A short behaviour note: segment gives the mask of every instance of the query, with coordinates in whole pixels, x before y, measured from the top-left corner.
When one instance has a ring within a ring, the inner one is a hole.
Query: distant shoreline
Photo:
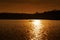
[[[31,14],[19,13],[0,13],[0,19],[16,19],[14,20],[19,19],[42,19],[55,20],[60,20],[59,16],[60,18],[60,10],[52,10],[54,11],[43,12],[45,13],[40,13],[36,12],[35,14]]]

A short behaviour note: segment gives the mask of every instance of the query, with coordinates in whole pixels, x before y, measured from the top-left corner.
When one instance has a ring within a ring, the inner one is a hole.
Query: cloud
[[[0,11],[4,12],[2,11],[6,12],[4,11],[8,12],[6,11],[11,12],[31,12],[42,11],[54,9],[60,9],[60,0],[0,0]]]

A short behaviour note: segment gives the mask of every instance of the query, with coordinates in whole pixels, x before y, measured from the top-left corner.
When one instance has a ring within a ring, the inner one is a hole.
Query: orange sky
[[[16,1],[12,0],[4,0],[6,1],[2,0],[4,1],[0,0],[0,12],[14,12],[21,13],[21,12],[25,13],[29,13],[42,12],[55,9],[59,9],[60,11],[60,5],[59,2],[60,4],[59,0],[14,0]]]

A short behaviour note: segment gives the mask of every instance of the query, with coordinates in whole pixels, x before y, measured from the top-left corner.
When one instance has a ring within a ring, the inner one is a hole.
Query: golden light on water
[[[34,31],[38,33],[39,29],[43,28],[42,27],[41,24],[41,20],[35,20],[31,23],[34,25]]]
[[[39,34],[42,28],[42,25],[41,20],[34,20],[32,21],[33,29],[33,34],[36,36],[30,40],[38,40]]]
[[[39,20],[34,20],[33,23],[35,25],[37,25],[41,24],[41,21]]]

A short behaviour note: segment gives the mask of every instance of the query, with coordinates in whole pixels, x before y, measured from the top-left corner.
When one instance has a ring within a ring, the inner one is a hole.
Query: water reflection
[[[41,20],[32,20],[32,22],[31,22],[33,26],[33,32],[32,32],[35,36],[30,40],[38,40],[39,35],[41,28],[42,30],[42,25]]]
[[[26,20],[0,20],[0,39],[3,40],[59,40],[60,38],[60,20],[42,20],[32,19],[28,19]]]

